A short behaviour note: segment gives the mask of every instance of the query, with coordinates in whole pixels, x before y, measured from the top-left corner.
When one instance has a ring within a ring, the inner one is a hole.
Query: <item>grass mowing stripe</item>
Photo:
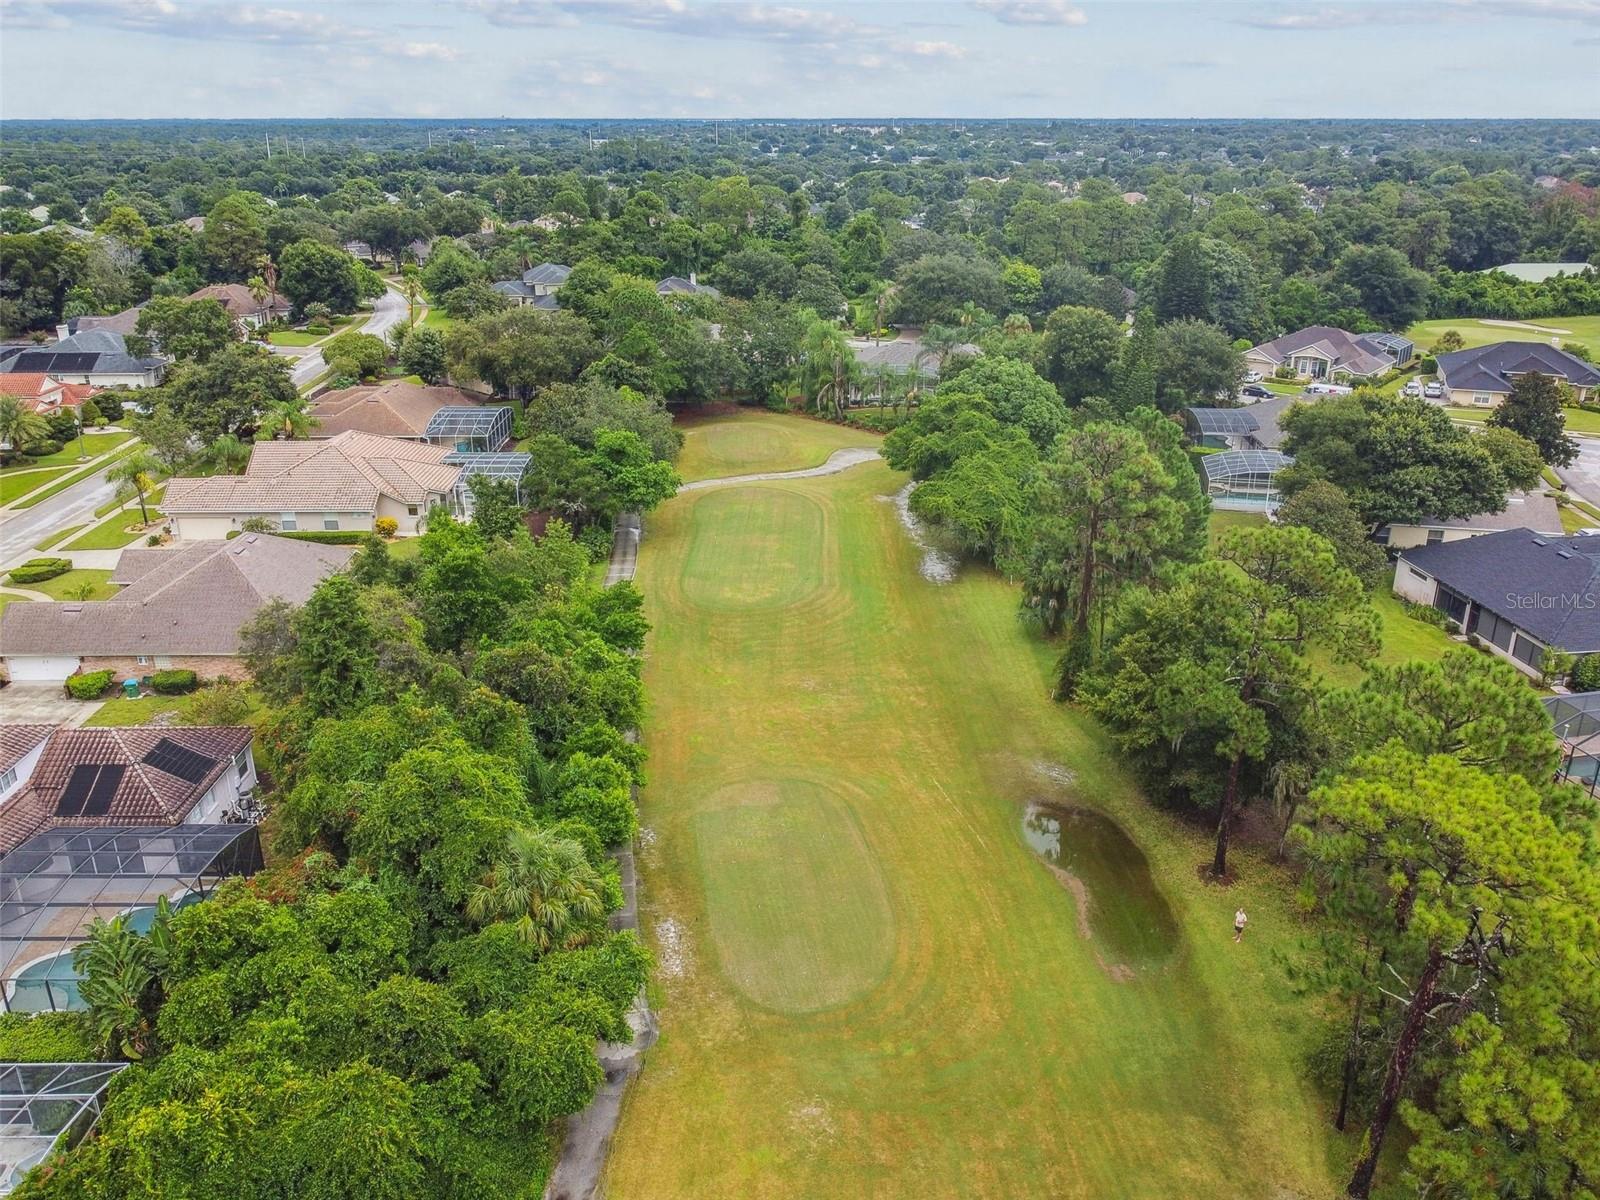
[[[104,469],[133,452],[140,443],[136,441],[102,461],[85,468],[18,503],[14,508],[18,510],[31,507]]]

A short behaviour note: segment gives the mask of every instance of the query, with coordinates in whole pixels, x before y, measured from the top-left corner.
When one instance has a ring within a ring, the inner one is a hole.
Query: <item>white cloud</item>
[[[1053,25],[1068,26],[1081,26],[1087,24],[1087,16],[1083,10],[1067,0],[974,0],[975,7],[991,15],[1004,24],[1035,26]]]
[[[479,13],[491,23],[504,26],[568,26],[591,23],[711,39],[739,39],[828,45],[846,38],[879,32],[843,14],[828,10],[758,3],[689,3],[685,0],[465,0],[466,7]]]
[[[226,41],[307,48],[325,52],[336,49],[389,55],[402,58],[453,61],[459,54],[444,43],[407,41],[393,38],[384,31],[342,23],[320,10],[231,4],[179,3],[174,0],[5,0],[0,19],[21,28],[66,28],[80,23],[155,36],[198,41]]]
[[[1498,17],[1516,19],[1544,19],[1585,23],[1600,23],[1600,0],[1420,0],[1414,3],[1384,4],[1377,3],[1337,4],[1287,11],[1279,6],[1247,12],[1235,18],[1237,23],[1269,31],[1324,31],[1375,25],[1428,24]]]
[[[955,60],[964,59],[968,53],[965,47],[946,41],[912,41],[897,44],[897,49],[919,57],[948,59]]]

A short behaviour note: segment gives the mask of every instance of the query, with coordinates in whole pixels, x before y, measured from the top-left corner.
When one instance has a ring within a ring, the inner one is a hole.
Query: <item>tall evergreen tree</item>
[[[1510,394],[1489,418],[1489,425],[1516,432],[1536,445],[1545,461],[1558,466],[1567,466],[1577,458],[1578,444],[1565,434],[1562,385],[1553,377],[1534,371],[1517,376],[1513,381]]]

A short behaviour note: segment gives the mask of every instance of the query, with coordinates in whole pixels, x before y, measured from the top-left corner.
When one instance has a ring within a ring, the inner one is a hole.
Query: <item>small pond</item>
[[[1178,945],[1179,931],[1175,917],[1152,876],[1145,855],[1116,822],[1094,810],[1083,807],[1034,803],[1027,806],[1023,819],[1023,834],[1030,847],[1059,871],[1080,907],[1080,923],[1108,964],[1130,969],[1158,965],[1170,958]]]

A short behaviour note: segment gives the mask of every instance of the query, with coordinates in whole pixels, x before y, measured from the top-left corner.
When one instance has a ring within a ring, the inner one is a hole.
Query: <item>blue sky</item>
[[[831,3],[695,0],[265,0],[0,0],[0,118],[197,117],[1059,116],[1064,117],[1600,117],[1600,0],[1174,0],[957,0]]]

